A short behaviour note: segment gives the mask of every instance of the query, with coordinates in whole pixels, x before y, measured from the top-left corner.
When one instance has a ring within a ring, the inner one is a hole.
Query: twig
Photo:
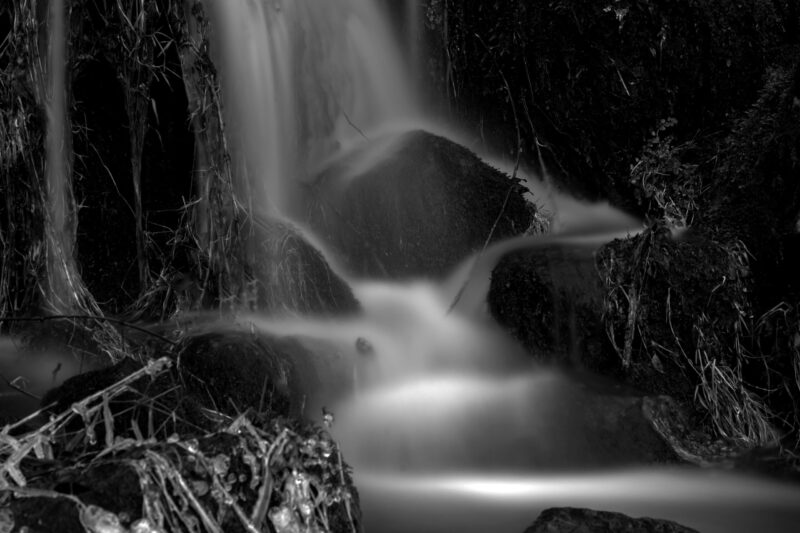
[[[352,533],[357,533],[357,529],[352,513],[349,498],[344,498],[344,502],[345,508],[352,531]],[[346,479],[344,473],[344,469],[341,451],[337,449],[338,467],[339,465],[340,482],[342,486],[346,486]]]
[[[31,393],[16,385],[2,374],[0,374],[0,379],[2,379],[6,384],[9,387],[24,395],[37,400],[39,402],[41,398]]]
[[[264,479],[259,489],[258,498],[256,504],[253,509],[251,521],[256,528],[261,528],[267,513],[272,491],[272,483],[273,481],[269,466],[273,454],[280,446],[281,448],[289,432],[285,428],[273,442],[267,451],[263,458]],[[251,433],[256,437],[260,444],[260,440],[251,426],[250,428]]]

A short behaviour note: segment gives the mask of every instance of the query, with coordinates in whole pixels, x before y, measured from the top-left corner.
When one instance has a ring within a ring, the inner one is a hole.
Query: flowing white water
[[[800,489],[740,475],[658,470],[543,474],[543,470],[612,466],[625,462],[624,430],[611,436],[598,430],[594,435],[582,424],[593,413],[594,393],[561,375],[533,369],[517,345],[491,325],[470,318],[485,297],[492,267],[502,254],[516,247],[569,242],[595,246],[635,228],[637,223],[607,207],[578,211],[579,204],[553,203],[561,236],[505,242],[466,262],[443,287],[427,283],[354,285],[365,312],[362,317],[330,321],[249,319],[263,331],[300,337],[329,353],[329,359],[353,375],[353,389],[343,396],[313,398],[311,404],[332,407],[337,418],[333,430],[355,472],[368,532],[522,531],[542,508],[553,505],[585,506],[677,520],[704,532],[791,531],[800,520]],[[225,106],[239,171],[257,193],[254,202],[271,205],[273,213],[291,213],[295,182],[305,180],[316,168],[378,133],[418,119],[419,106],[377,0],[244,0],[236,2],[212,0]],[[404,7],[409,19],[419,16],[420,4],[409,0]],[[449,312],[454,295],[469,280],[460,306]],[[369,150],[358,164],[372,165]],[[359,350],[359,339],[366,339],[369,349]],[[390,139],[376,153],[392,149]],[[603,231],[584,232],[604,225]]]
[[[388,26],[377,7],[369,0],[244,0],[235,2],[212,0],[213,23],[220,29],[215,45],[218,49],[227,126],[233,137],[239,173],[246,174],[248,184],[258,194],[257,203],[271,205],[273,213],[285,213],[291,203],[295,181],[302,180],[322,161],[338,151],[372,134],[373,130],[393,121],[406,120],[419,114],[413,90]]]
[[[561,373],[532,366],[517,347],[497,330],[454,313],[447,314],[448,296],[435,285],[418,283],[407,285],[372,284],[356,285],[356,294],[365,307],[363,317],[329,321],[273,321],[249,317],[257,329],[301,338],[325,340],[316,349],[335,353],[335,364],[351,367],[355,377],[352,390],[343,396],[310,398],[310,415],[319,417],[319,406],[326,405],[336,416],[331,432],[342,447],[346,460],[354,467],[367,531],[386,533],[430,532],[522,532],[541,510],[553,506],[580,506],[673,520],[706,533],[794,532],[800,517],[800,487],[740,473],[683,468],[643,467],[656,437],[643,442],[643,418],[616,418],[636,407],[636,401],[610,383],[590,384]],[[358,354],[358,338],[369,340],[369,354]]]

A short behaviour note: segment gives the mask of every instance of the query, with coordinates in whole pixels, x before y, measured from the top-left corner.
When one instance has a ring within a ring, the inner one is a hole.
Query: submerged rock
[[[648,518],[632,518],[621,513],[602,511],[580,508],[564,507],[560,508],[550,508],[543,511],[532,525],[526,529],[524,533],[698,533],[697,531],[668,520]]]
[[[249,410],[260,413],[266,412],[281,416],[306,417],[319,421],[324,404],[331,405],[338,397],[353,389],[354,361],[323,341],[235,330],[219,330],[193,336],[187,339],[180,350],[178,370],[185,376],[183,382],[189,392],[202,398],[203,405],[217,405],[219,410],[234,414]]]
[[[310,189],[306,211],[307,222],[313,230],[337,256],[347,271],[359,276],[403,278],[444,275],[461,260],[482,248],[485,243],[523,233],[531,224],[533,209],[523,198],[524,189],[519,180],[514,180],[484,163],[471,151],[447,139],[422,131],[412,131],[387,139],[380,139],[337,160],[321,173]]]

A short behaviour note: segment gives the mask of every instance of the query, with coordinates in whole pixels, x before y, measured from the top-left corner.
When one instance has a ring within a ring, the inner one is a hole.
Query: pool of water
[[[439,475],[356,470],[356,483],[359,489],[366,531],[385,533],[491,532],[504,533],[523,532],[542,510],[551,507],[584,507],[600,510],[621,512],[634,517],[648,517],[672,520],[703,533],[796,533],[800,528],[800,486],[730,472],[677,469],[623,470],[575,474],[527,475],[496,475],[486,472]]]

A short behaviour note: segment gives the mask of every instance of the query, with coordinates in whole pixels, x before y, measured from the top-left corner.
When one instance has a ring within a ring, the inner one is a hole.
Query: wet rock
[[[253,299],[250,306],[266,313],[314,315],[338,315],[357,312],[360,307],[349,286],[331,267],[321,252],[311,244],[299,230],[284,222],[260,217],[248,222],[242,230],[242,239],[248,243],[253,255],[247,275],[255,281],[255,290],[250,291]]]
[[[182,374],[187,390],[201,398],[204,405],[215,405],[219,410],[234,414],[251,410],[255,412],[268,412],[282,416],[305,416],[318,419],[324,404],[331,404],[340,396],[353,387],[353,361],[325,341],[232,330],[223,330],[201,334],[188,338],[182,346],[178,360],[178,371]]]
[[[515,251],[504,256],[493,270],[490,289],[487,298],[491,315],[518,339],[529,352],[540,361],[553,362],[601,371],[613,371],[618,366],[618,356],[608,357],[611,352],[601,318],[603,311],[603,288],[595,266],[594,253],[598,245],[587,243],[572,243],[564,242]]]
[[[130,384],[108,401],[108,408],[113,417],[115,436],[137,436],[130,431],[134,424],[141,432],[155,432],[164,438],[174,432],[183,433],[213,428],[220,416],[235,417],[247,412],[272,417],[304,417],[320,421],[322,407],[333,403],[354,386],[355,342],[350,353],[341,353],[336,346],[322,340],[239,330],[230,327],[191,333],[176,347],[171,370],[151,378],[145,375]],[[63,412],[87,396],[104,390],[143,368],[143,362],[126,359],[117,364],[70,378],[61,386],[48,392],[41,403],[52,413]],[[89,420],[95,425],[95,442],[89,447],[103,444],[107,428],[102,418],[94,417]],[[68,430],[77,432],[83,425],[75,422]]]
[[[649,518],[633,518],[620,513],[578,508],[562,507],[564,508],[550,508],[543,511],[532,525],[526,529],[524,533],[699,533],[695,530],[671,521]]]
[[[374,140],[365,148],[354,151],[330,165],[310,188],[306,216],[311,228],[337,256],[343,267],[350,273],[361,276],[402,278],[444,275],[461,260],[482,248],[484,243],[523,233],[531,223],[532,209],[522,197],[524,190],[519,183],[481,161],[475,154],[447,139],[422,131],[412,131],[393,137]]]

